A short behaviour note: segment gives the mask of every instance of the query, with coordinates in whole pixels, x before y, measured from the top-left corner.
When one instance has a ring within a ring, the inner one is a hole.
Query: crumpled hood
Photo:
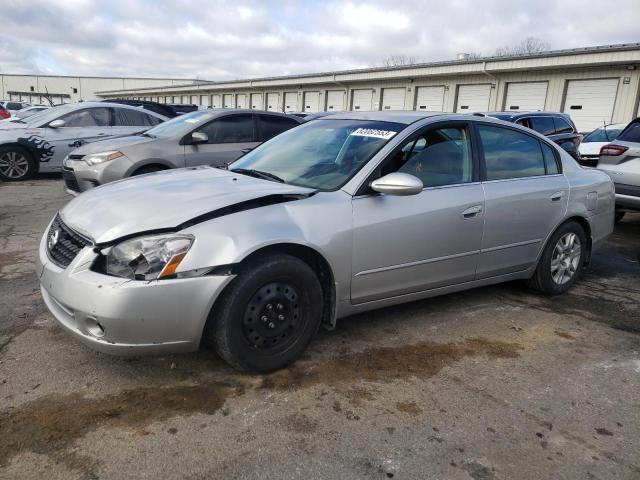
[[[122,149],[129,146],[146,143],[155,140],[154,138],[141,136],[142,135],[127,135],[129,136],[115,137],[107,139],[88,143],[80,147],[73,151],[73,155],[84,155]]]
[[[114,182],[85,192],[75,198],[60,211],[61,218],[67,225],[98,243],[106,243],[127,236],[142,232],[174,228],[183,223],[216,210],[250,200],[277,194],[291,195],[312,193],[314,190],[246,176],[228,171],[205,166],[201,167],[164,171]]]

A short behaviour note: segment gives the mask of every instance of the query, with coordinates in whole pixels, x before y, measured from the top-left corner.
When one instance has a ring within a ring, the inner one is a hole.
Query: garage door
[[[344,101],[345,91],[327,91],[327,111],[344,111]]]
[[[483,84],[479,85],[460,85],[458,88],[458,94],[456,112],[461,113],[469,113],[487,111],[489,108],[489,103],[491,87],[490,84]]]
[[[251,108],[254,109],[258,109],[262,110],[264,108],[263,101],[263,95],[260,93],[255,93],[251,94]]]
[[[297,112],[298,110],[297,99],[298,101],[298,96],[296,92],[286,92],[284,95],[284,112]]]
[[[211,104],[212,108],[220,108],[222,107],[222,103],[221,96],[220,94],[213,94],[211,98]]]
[[[223,108],[233,108],[233,95],[231,94],[224,94],[223,97]]]
[[[353,110],[370,111],[372,110],[373,90],[371,89],[357,89],[353,91]]]
[[[526,83],[509,83],[507,86],[507,94],[505,102],[505,111],[540,111],[544,110],[547,91],[548,82],[528,82]]]
[[[443,111],[444,99],[444,86],[438,87],[418,87],[416,95],[416,110],[431,111],[439,112]]]
[[[279,94],[277,93],[268,93],[267,96],[267,108],[265,108],[269,111],[277,111],[279,110],[278,106],[279,102]]]
[[[404,110],[405,102],[405,88],[386,88],[382,90],[382,110]]]
[[[611,123],[613,111],[619,80],[617,79],[601,79],[597,80],[574,80],[568,82],[566,97],[564,107],[564,112],[569,114],[576,125],[578,131],[585,132],[590,131],[605,124]]]
[[[304,92],[304,112],[319,112],[319,92],[315,91],[310,92]]]
[[[237,108],[247,108],[247,98],[246,94],[237,94],[236,103]]]
[[[197,95],[191,95],[191,97],[190,101],[192,104],[199,105],[199,103],[198,99],[199,99]]]
[[[210,98],[209,95],[201,95],[200,98],[200,105],[207,107],[209,107],[209,102]]]

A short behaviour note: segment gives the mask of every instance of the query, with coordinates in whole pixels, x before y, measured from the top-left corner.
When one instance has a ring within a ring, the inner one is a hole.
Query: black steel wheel
[[[226,289],[212,310],[204,336],[205,341],[215,348],[222,358],[237,369],[253,372],[268,372],[280,369],[292,362],[302,354],[319,328],[322,315],[322,290],[316,274],[304,261],[286,254],[269,254],[254,260],[243,266],[237,276]]]

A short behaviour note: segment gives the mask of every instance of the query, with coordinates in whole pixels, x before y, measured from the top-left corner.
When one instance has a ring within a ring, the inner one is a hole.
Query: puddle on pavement
[[[5,465],[12,456],[23,451],[29,451],[41,454],[47,454],[62,450],[87,433],[103,426],[135,429],[147,425],[153,421],[166,419],[176,415],[198,413],[213,414],[222,406],[227,398],[241,392],[236,388],[221,384],[210,384],[206,385],[180,385],[167,388],[149,387],[132,390],[126,390],[118,394],[99,398],[88,398],[76,393],[68,395],[48,395],[21,405],[0,419],[0,465]]]
[[[127,428],[135,434],[154,421],[161,421],[177,415],[188,415],[197,413],[214,414],[223,406],[227,398],[241,396],[254,382],[238,376],[240,384],[215,382],[192,385],[176,385],[169,387],[145,387],[99,398],[87,398],[78,393],[67,395],[52,394],[27,402],[0,416],[0,466],[5,464],[16,454],[26,451],[56,456],[87,433],[103,426]],[[438,373],[442,368],[466,357],[515,358],[522,347],[516,344],[473,337],[464,341],[441,344],[428,342],[396,347],[376,347],[353,353],[344,353],[319,365],[299,361],[292,368],[258,378],[257,388],[280,391],[323,385],[342,393],[351,401],[371,400],[371,392],[356,385],[361,381],[386,383],[411,377],[426,379]],[[294,431],[310,429],[306,417],[289,417],[288,428]],[[407,404],[398,404],[398,410],[417,415],[419,407]]]
[[[472,337],[463,341],[443,344],[431,342],[421,342],[416,344],[393,347],[379,347],[369,348],[361,352],[345,353],[319,365],[305,365],[299,361],[291,367],[265,376],[261,388],[281,390],[310,387],[319,384],[335,387],[352,386],[359,381],[386,383],[411,377],[426,379],[436,374],[444,367],[461,360],[465,357],[484,356],[491,358],[515,358],[522,347],[517,344]]]

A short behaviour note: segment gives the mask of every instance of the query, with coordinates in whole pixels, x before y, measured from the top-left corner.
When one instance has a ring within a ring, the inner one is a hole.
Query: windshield
[[[405,125],[389,122],[354,120],[317,119],[301,125],[285,132],[268,141],[235,162],[230,166],[230,170],[254,170],[278,177],[288,184],[324,190],[333,190],[340,187],[350,178],[378,151],[398,132],[403,129]]]
[[[176,117],[158,125],[146,131],[145,135],[155,138],[169,138],[183,135],[189,132],[202,123],[210,118],[211,113],[204,110],[202,111],[196,111]]]
[[[34,114],[30,116],[23,120],[25,122],[36,127],[41,127],[46,124],[56,119],[65,114],[78,108],[78,104],[65,104],[63,105],[55,106]]]
[[[615,140],[622,130],[621,128],[598,128],[586,136],[582,141],[583,143],[596,142],[609,142]]]

